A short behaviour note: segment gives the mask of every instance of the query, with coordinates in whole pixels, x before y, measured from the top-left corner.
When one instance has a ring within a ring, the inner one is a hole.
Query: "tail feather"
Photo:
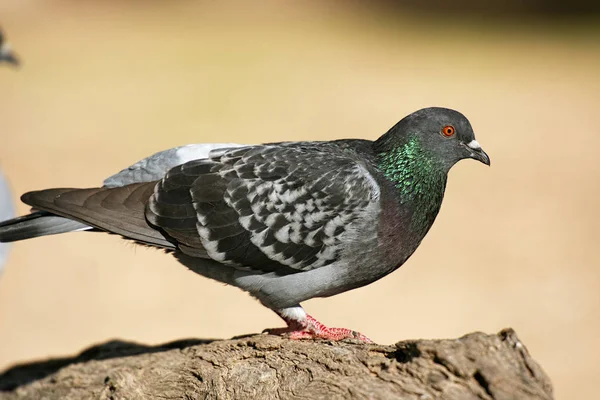
[[[91,226],[43,211],[38,211],[24,216],[0,222],[0,242],[10,242],[28,239],[43,236],[59,234],[69,232],[84,230],[93,230]]]
[[[176,247],[170,242],[156,229],[151,226],[145,219],[145,207],[153,191],[156,182],[145,182],[132,184],[120,187],[105,187],[85,189],[73,189],[65,188],[36,191],[24,194],[20,200],[36,209],[42,211],[55,218],[52,222],[59,222],[63,228],[65,218],[79,225],[70,224],[70,227],[91,227],[111,233],[118,234],[124,237],[144,244],[171,249]],[[0,242],[3,238],[3,228],[0,226]],[[26,216],[23,222],[29,221]]]

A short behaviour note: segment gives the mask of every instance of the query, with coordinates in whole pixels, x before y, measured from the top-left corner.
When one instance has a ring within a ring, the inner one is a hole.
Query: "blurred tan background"
[[[405,11],[393,8],[366,9],[355,3],[271,1],[255,2],[90,2],[3,1],[0,23],[24,63],[21,69],[0,68],[0,162],[16,194],[47,187],[99,185],[105,177],[156,151],[186,143],[377,138],[402,117],[421,107],[437,105],[459,109],[471,119],[479,141],[492,158],[492,168],[465,160],[451,171],[446,198],[436,224],[414,256],[399,271],[367,287],[331,298],[308,301],[304,308],[328,325],[355,328],[381,343],[418,338],[448,338],[474,331],[494,332],[512,326],[552,379],[557,398],[594,398],[600,350],[600,269],[598,221],[600,120],[600,26],[594,18],[520,18]],[[277,316],[244,293],[197,276],[161,252],[139,247],[107,235],[76,233],[15,243],[0,282],[0,370],[22,361],[70,354],[112,337],[152,344],[188,337],[225,338],[283,325]]]

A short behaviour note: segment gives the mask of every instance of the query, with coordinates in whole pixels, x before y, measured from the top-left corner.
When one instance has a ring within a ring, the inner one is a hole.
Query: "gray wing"
[[[369,166],[355,155],[342,151],[337,145],[323,143],[319,144],[286,144],[248,147],[221,152],[208,159],[192,161],[172,169],[155,189],[146,209],[146,219],[179,244],[180,249],[190,255],[211,258],[225,264],[267,271],[294,272],[322,267],[338,260],[346,237],[356,220],[363,218],[368,207],[379,199],[379,188],[369,171]]]

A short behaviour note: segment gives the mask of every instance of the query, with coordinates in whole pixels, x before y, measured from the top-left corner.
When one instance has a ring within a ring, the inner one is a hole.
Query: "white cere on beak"
[[[480,144],[475,140],[473,140],[467,144],[468,147],[475,150],[480,150],[481,148]]]

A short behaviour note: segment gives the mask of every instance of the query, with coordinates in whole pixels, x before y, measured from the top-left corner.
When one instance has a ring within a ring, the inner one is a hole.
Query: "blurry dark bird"
[[[9,43],[5,40],[5,36],[0,28],[0,63],[4,62],[17,66],[19,65],[19,60],[13,51]]]
[[[158,153],[135,164],[106,180],[103,186],[87,189],[50,189],[26,193],[20,199],[38,211],[0,224],[0,241],[11,241],[76,230],[94,230],[118,234],[127,239],[169,251],[183,264],[196,273],[245,290],[284,319],[288,327],[268,330],[272,334],[285,334],[292,338],[325,338],[333,340],[352,338],[369,341],[365,336],[345,328],[328,328],[306,313],[299,303],[312,298],[331,296],[372,283],[400,267],[415,251],[434,222],[441,205],[449,170],[459,160],[470,158],[489,165],[491,161],[476,140],[470,123],[460,112],[444,108],[426,108],[410,114],[375,141],[352,139],[317,142],[289,142],[258,145],[190,145]]]

